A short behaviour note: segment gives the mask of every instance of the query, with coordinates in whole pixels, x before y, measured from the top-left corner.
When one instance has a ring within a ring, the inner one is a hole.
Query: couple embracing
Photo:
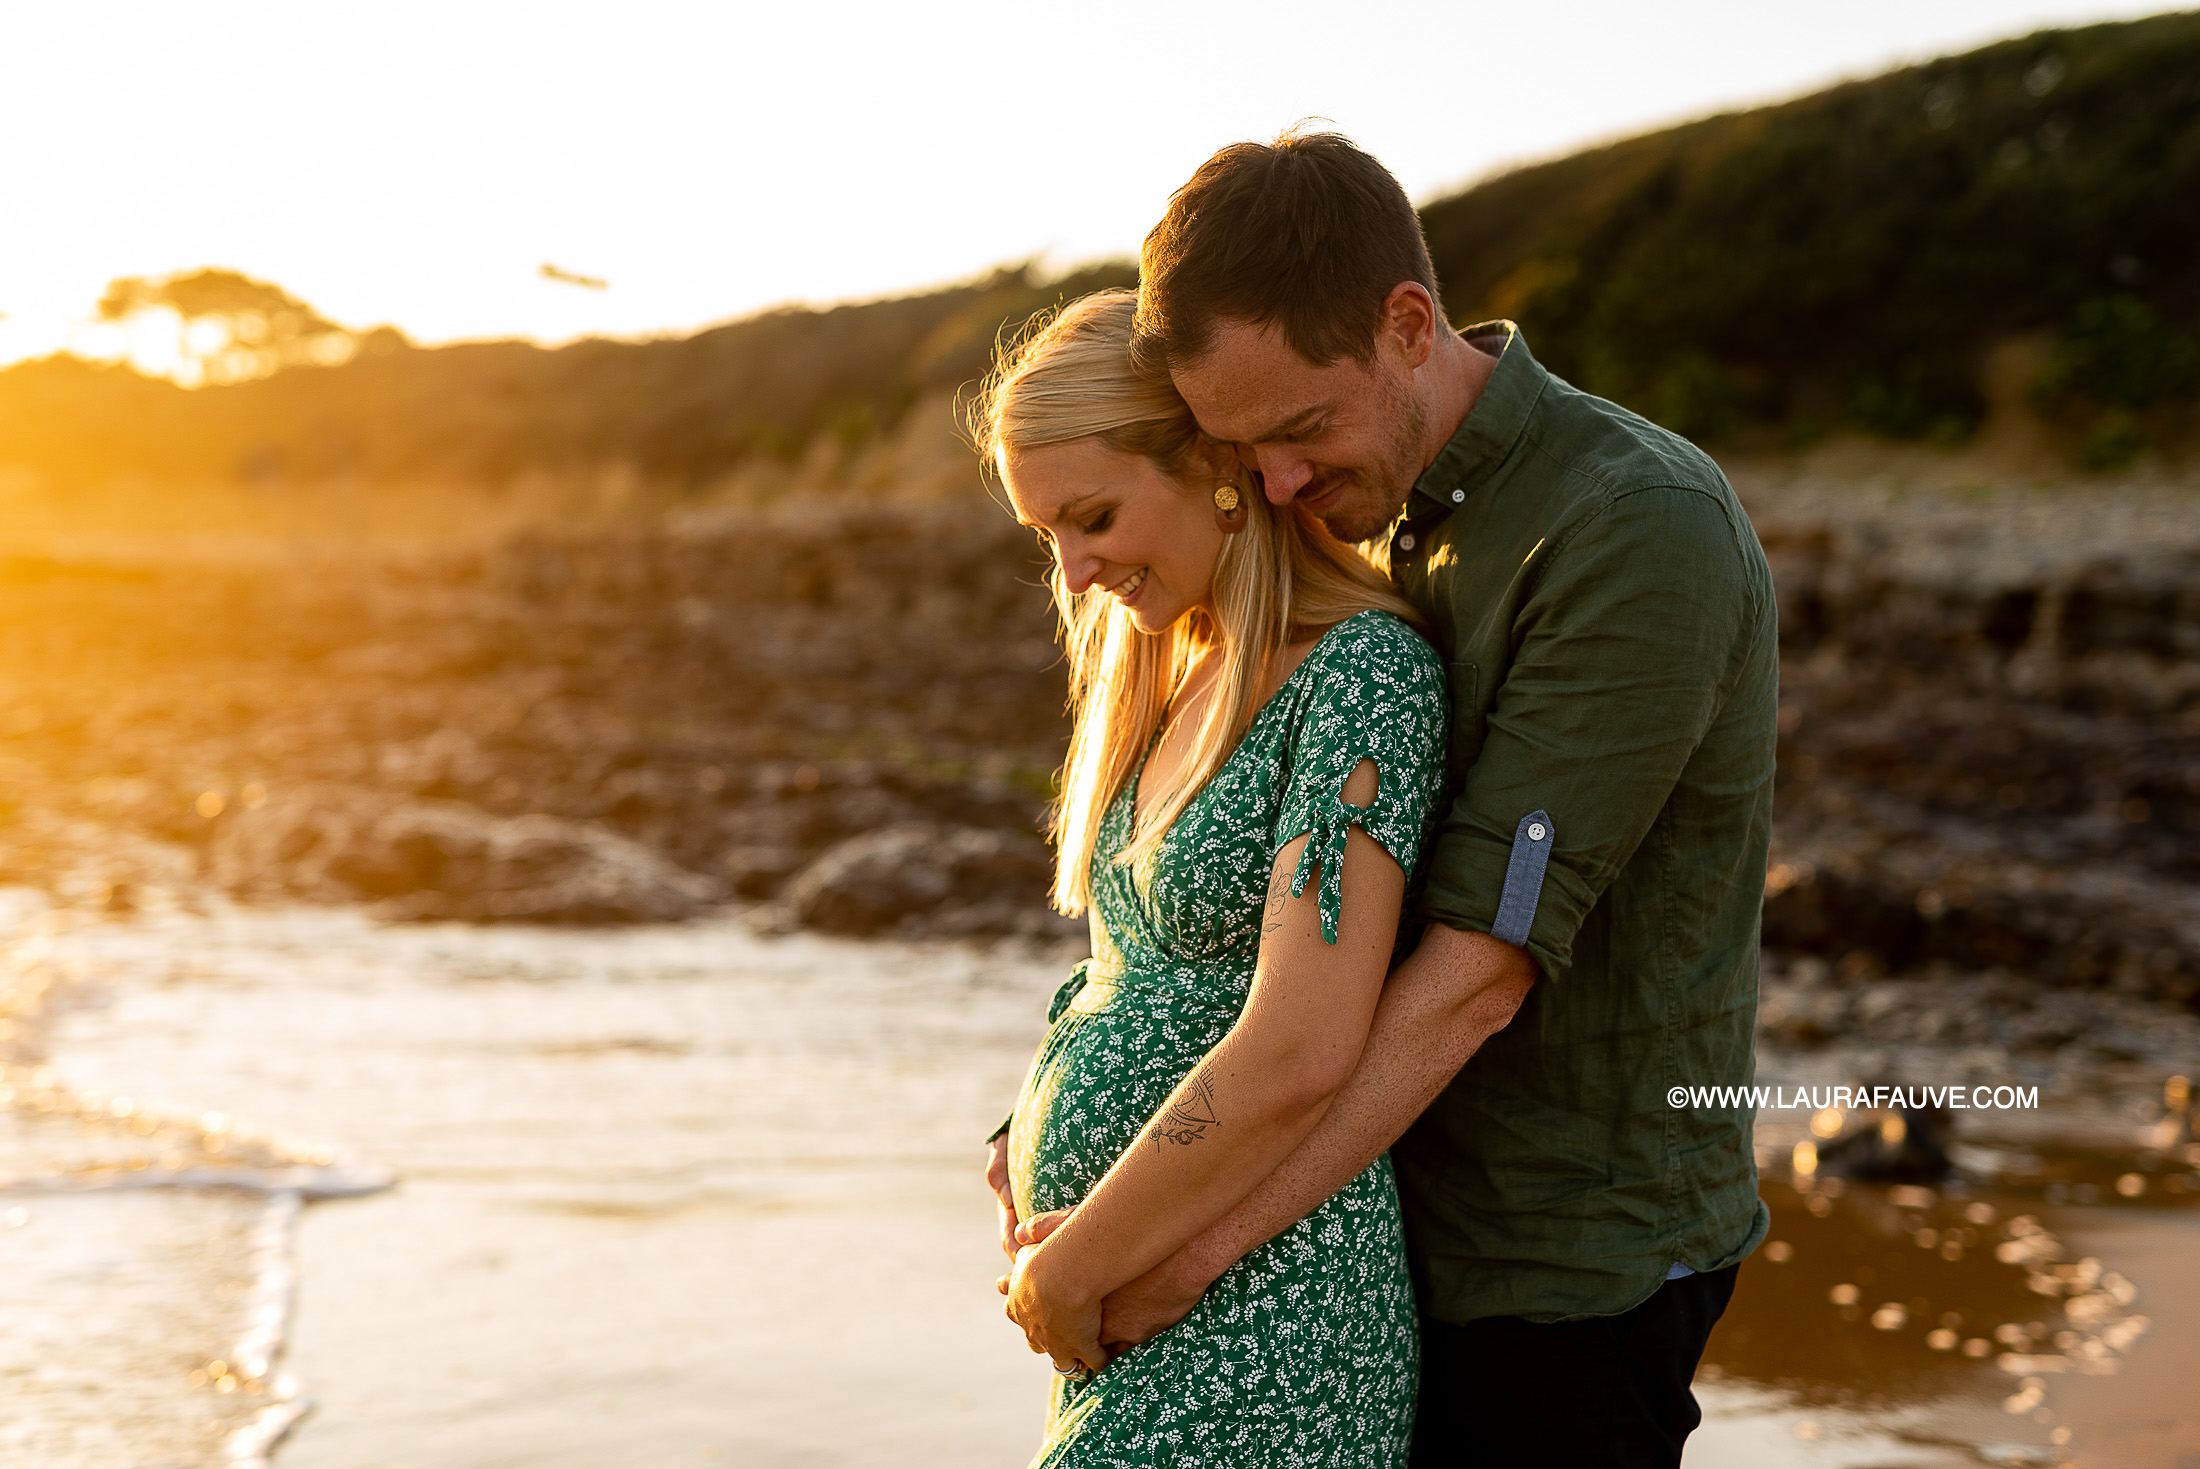
[[[1076,300],[1005,352],[976,415],[983,447],[1018,515],[1048,543],[1069,655],[1074,731],[1055,819],[1057,906],[1090,915],[1094,952],[1063,987],[1012,1117],[991,1142],[989,1177],[1003,1205],[1008,1312],[1059,1373],[1038,1466],[1674,1465],[1699,1416],[1689,1381],[1743,1259],[1764,1233],[1746,1114],[1673,1110],[1669,1087],[1749,1082],[1776,723],[1776,614],[1766,562],[1731,487],[1694,446],[1545,372],[1510,323],[1450,329],[1413,207],[1381,164],[1334,134],[1226,147],[1179,190],[1143,248],[1140,288]]]

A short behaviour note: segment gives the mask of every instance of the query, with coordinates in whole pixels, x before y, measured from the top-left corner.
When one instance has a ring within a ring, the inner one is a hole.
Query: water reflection
[[[1793,1168],[1767,1168],[1762,1192],[1774,1219],[1766,1243],[1743,1268],[1732,1305],[1709,1344],[1699,1382],[1710,1419],[1689,1463],[1916,1465],[1987,1462],[2190,1466],[2200,1463],[2200,1407],[2189,1394],[2190,1364],[2200,1352],[2200,1148],[2180,1125],[2153,1131],[2139,1147],[1960,1147],[1966,1173],[1937,1187],[1859,1182],[1815,1171],[1813,1149],[1796,1147]],[[2180,1124],[2187,1096],[2168,1097]]]

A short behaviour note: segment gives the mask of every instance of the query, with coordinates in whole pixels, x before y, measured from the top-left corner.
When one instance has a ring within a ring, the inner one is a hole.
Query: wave
[[[93,977],[84,969],[50,965],[47,935],[35,932],[0,948],[0,1135],[0,1218],[11,1233],[55,1213],[58,1233],[84,1235],[82,1209],[98,1197],[166,1192],[203,1198],[256,1196],[256,1209],[236,1210],[123,1210],[90,1233],[97,1238],[23,1249],[16,1279],[32,1297],[51,1302],[48,1317],[88,1308],[105,1312],[121,1289],[87,1280],[82,1254],[105,1249],[104,1269],[152,1272],[165,1282],[200,1269],[197,1309],[178,1310],[166,1296],[157,1309],[128,1296],[131,1310],[168,1309],[176,1320],[161,1323],[185,1339],[160,1338],[161,1361],[190,1350],[200,1360],[163,1431],[197,1441],[208,1425],[221,1436],[212,1462],[264,1467],[289,1432],[314,1408],[313,1399],[282,1365],[295,1303],[297,1222],[307,1201],[365,1195],[393,1186],[390,1172],[340,1160],[318,1146],[261,1135],[220,1114],[164,1112],[125,1096],[103,1097],[74,1089],[43,1061],[49,1022]],[[18,1426],[43,1442],[85,1447],[138,1431],[122,1421],[38,1423],[42,1409],[32,1405]],[[52,1364],[63,1375],[80,1374],[108,1395],[159,1394],[166,1382],[115,1381],[119,1368],[88,1344],[79,1359]],[[227,1334],[199,1335],[192,1327],[232,1308],[214,1303],[220,1276],[242,1280]],[[208,1255],[192,1254],[210,1238],[232,1242]],[[66,1416],[97,1410],[86,1404],[45,1410]]]

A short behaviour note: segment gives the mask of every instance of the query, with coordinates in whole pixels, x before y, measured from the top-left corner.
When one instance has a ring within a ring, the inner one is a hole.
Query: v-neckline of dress
[[[1379,609],[1369,608],[1353,614],[1333,624],[1317,637],[1295,667],[1258,708],[1235,746],[1209,779],[1209,784],[1238,757],[1255,730],[1289,690],[1325,643],[1341,629],[1363,617],[1376,614]],[[1140,814],[1139,809],[1143,773],[1167,726],[1167,708],[1127,782],[1130,801],[1130,831],[1135,834],[1139,827]]]

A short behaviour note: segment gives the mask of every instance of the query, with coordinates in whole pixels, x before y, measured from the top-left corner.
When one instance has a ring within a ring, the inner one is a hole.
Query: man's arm
[[[1101,1337],[1115,1351],[1151,1338],[1186,1315],[1211,1283],[1241,1257],[1304,1217],[1357,1175],[1402,1135],[1489,1036],[1509,1023],[1535,979],[1535,966],[1523,951],[1485,935],[1431,924],[1418,947],[1386,982],[1360,1063],[1319,1124],[1254,1192],[1166,1260],[1106,1297]]]

